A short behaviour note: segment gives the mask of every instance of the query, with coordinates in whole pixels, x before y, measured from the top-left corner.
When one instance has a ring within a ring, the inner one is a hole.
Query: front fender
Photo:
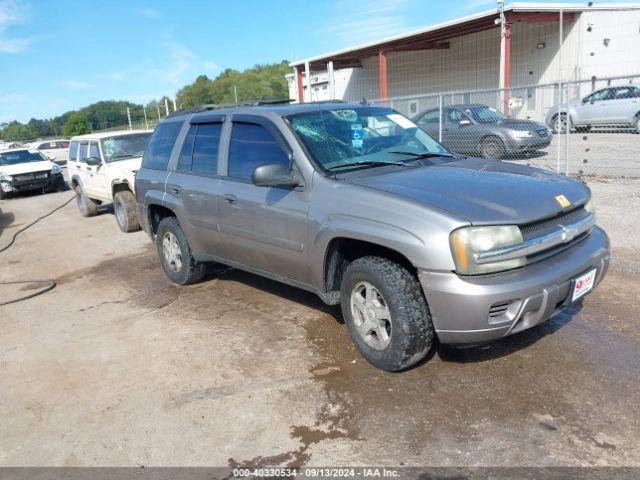
[[[309,262],[313,266],[312,277],[312,282],[319,290],[324,288],[324,268],[326,255],[330,242],[337,238],[344,238],[363,241],[382,246],[398,252],[409,260],[415,268],[425,268],[451,270],[455,268],[449,250],[448,233],[432,233],[428,241],[410,231],[400,227],[379,221],[347,214],[330,215],[320,226],[310,246]]]

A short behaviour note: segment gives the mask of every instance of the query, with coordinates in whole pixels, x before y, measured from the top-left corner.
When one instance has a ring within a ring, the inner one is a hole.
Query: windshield
[[[141,157],[143,154],[152,132],[145,132],[143,133],[126,135],[110,137],[106,138],[101,141],[104,158],[107,163],[135,157]]]
[[[0,154],[0,166],[4,166],[11,165],[36,162],[47,161],[47,158],[42,155],[41,153],[36,150],[17,150],[19,151],[4,152]]]
[[[448,155],[447,150],[440,145],[410,120],[393,110],[383,107],[362,106],[354,108],[312,111],[288,116],[292,128],[313,158],[324,170],[331,171],[365,168],[387,164],[401,164],[422,157]],[[441,158],[441,162],[450,161],[450,158]]]
[[[471,107],[465,110],[465,113],[469,114],[476,122],[481,123],[496,123],[501,121],[505,119],[506,117],[496,110],[488,107],[482,106],[474,106],[476,107]]]

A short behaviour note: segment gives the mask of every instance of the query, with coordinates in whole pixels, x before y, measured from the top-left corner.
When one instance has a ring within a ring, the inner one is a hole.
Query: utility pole
[[[146,112],[146,109],[144,105],[143,106],[143,111],[145,122],[146,130],[150,129],[149,128],[148,120]]]
[[[159,123],[161,119],[160,107],[159,104],[156,104],[157,108],[158,120]]]
[[[174,96],[173,101],[173,103],[174,113],[177,109],[176,100]]]
[[[129,130],[132,130],[132,124],[130,112],[130,109],[131,108],[127,107],[127,112],[128,122]]]
[[[169,107],[168,100],[165,96],[165,106],[166,116],[169,116]]]

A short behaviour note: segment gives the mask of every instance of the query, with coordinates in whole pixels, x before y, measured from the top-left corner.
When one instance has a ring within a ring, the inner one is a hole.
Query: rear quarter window
[[[142,164],[142,168],[158,170],[164,170],[166,169],[175,143],[182,126],[182,121],[176,122],[165,122],[157,126],[148,144],[143,157]]]

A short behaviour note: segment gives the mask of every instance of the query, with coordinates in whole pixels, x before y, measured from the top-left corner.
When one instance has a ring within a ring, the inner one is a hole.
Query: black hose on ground
[[[32,280],[16,280],[0,281],[0,285],[30,284],[37,283],[46,285],[40,289],[20,297],[0,302],[0,306],[7,305],[29,299],[47,292],[55,288],[56,284],[53,279],[36,279]],[[0,253],[4,252],[14,245],[17,237],[22,233],[41,221],[67,205],[74,200],[75,196],[69,199],[46,214],[36,219],[13,234],[11,239],[8,244],[0,248]]]

